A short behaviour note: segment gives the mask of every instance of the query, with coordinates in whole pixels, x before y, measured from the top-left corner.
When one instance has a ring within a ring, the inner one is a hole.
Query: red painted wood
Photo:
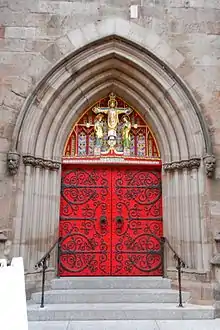
[[[112,275],[123,276],[162,275],[161,254],[161,248],[159,240],[163,233],[162,220],[162,210],[161,177],[159,169],[151,170],[147,167],[140,168],[126,167],[116,167],[118,168],[82,166],[78,168],[70,166],[65,166],[62,172],[60,218],[60,236],[62,237],[59,267],[60,276],[105,276]]]
[[[112,263],[112,275],[122,275],[126,276],[133,275],[137,276],[148,275],[162,275],[162,265],[160,237],[163,235],[162,216],[162,201],[161,178],[160,171],[152,171],[145,168],[139,169],[132,167],[116,169],[112,170]]]
[[[59,276],[86,276],[90,275],[97,276],[110,274],[111,233],[111,172],[105,168],[94,168],[86,166],[69,170],[68,166],[62,170],[61,198],[60,213],[60,236],[62,237],[59,267]],[[101,221],[101,217],[107,218]]]

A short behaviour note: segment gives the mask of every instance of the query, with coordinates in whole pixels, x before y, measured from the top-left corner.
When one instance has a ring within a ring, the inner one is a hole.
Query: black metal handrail
[[[60,236],[54,243],[51,247],[39,261],[35,264],[35,268],[36,270],[40,268],[42,269],[42,282],[41,299],[41,303],[40,307],[43,308],[44,308],[44,302],[45,284],[45,279],[46,271],[48,267],[48,265],[50,258],[51,254],[57,245],[58,247],[58,260],[59,258],[59,247],[61,239]]]
[[[179,307],[183,307],[182,290],[182,280],[181,276],[182,272],[182,268],[187,268],[187,266],[185,262],[183,260],[177,253],[171,245],[169,241],[166,237],[161,237],[162,253],[162,258],[163,258],[162,262],[163,272],[163,276],[165,276],[164,274],[164,270],[165,252],[165,243],[173,253],[174,254],[174,258],[177,262],[176,268],[178,272],[178,281],[179,299]]]
[[[182,277],[181,279],[182,268],[188,268],[186,264],[183,260],[177,253],[171,245],[169,241],[166,237],[161,237],[162,258],[163,276],[164,278],[165,276],[165,271],[164,273],[165,267],[164,263],[165,259],[165,243],[173,253],[174,254],[174,258],[177,262],[177,264],[176,268],[178,272],[178,278],[179,300],[179,307],[183,307],[182,290]],[[45,279],[46,271],[48,268],[48,263],[50,259],[51,254],[57,245],[58,247],[58,261],[59,263],[60,247],[60,243],[62,239],[60,236],[54,243],[48,251],[44,255],[35,265],[35,269],[38,270],[36,269],[42,268],[42,283],[41,298],[41,302],[40,307],[44,309],[44,304],[45,284]]]

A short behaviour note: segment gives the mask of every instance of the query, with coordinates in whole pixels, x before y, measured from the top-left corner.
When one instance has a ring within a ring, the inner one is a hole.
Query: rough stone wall
[[[11,145],[12,134],[16,119],[27,96],[49,68],[53,65],[60,56],[68,53],[69,41],[67,37],[62,37],[70,30],[83,27],[87,24],[99,22],[108,18],[117,17],[130,21],[153,30],[162,40],[181,53],[185,59],[178,72],[183,79],[187,82],[194,93],[200,105],[212,136],[213,148],[217,161],[217,167],[215,180],[210,182],[211,208],[213,233],[220,231],[220,227],[218,219],[220,214],[220,191],[219,187],[220,173],[220,116],[219,111],[220,89],[220,0],[131,0],[70,1],[52,0],[48,1],[34,0],[0,0],[0,228],[8,228],[9,232],[12,230],[15,213],[15,209],[20,206],[15,204],[16,186],[15,180],[8,176],[6,168],[6,155]],[[129,13],[129,7],[132,3],[139,5],[139,14],[137,19],[131,19]],[[61,47],[54,46],[54,40],[59,40]],[[165,55],[166,49],[165,45],[161,50]]]

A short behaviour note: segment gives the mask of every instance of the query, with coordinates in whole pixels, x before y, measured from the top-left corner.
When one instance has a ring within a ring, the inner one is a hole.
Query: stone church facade
[[[218,256],[220,201],[219,184],[220,174],[219,119],[220,75],[219,63],[220,21],[220,3],[216,1],[191,0],[97,1],[52,1],[30,0],[6,1],[1,5],[0,18],[1,121],[0,148],[0,229],[4,230],[12,242],[12,255],[24,257],[28,287],[35,287],[39,277],[34,272],[34,265],[58,237],[59,227],[61,174],[65,145],[73,127],[80,119],[88,108],[111,93],[115,93],[137,111],[150,127],[158,143],[162,165],[163,217],[163,233],[188,266],[183,273],[183,286],[190,290],[196,301],[212,301],[218,290]],[[176,279],[175,263],[171,253],[167,251],[165,271],[170,278]],[[51,276],[55,276],[55,271],[51,270]],[[53,266],[57,268],[55,259]],[[83,161],[88,164],[88,158]]]

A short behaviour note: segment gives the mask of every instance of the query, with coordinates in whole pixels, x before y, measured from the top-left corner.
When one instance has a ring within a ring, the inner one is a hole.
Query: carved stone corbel
[[[20,156],[17,152],[13,151],[9,151],[7,157],[7,165],[8,171],[10,175],[14,175],[17,174],[20,162]]]
[[[207,177],[212,178],[214,174],[216,166],[216,159],[214,155],[206,155],[203,157],[205,168],[205,169]]]

